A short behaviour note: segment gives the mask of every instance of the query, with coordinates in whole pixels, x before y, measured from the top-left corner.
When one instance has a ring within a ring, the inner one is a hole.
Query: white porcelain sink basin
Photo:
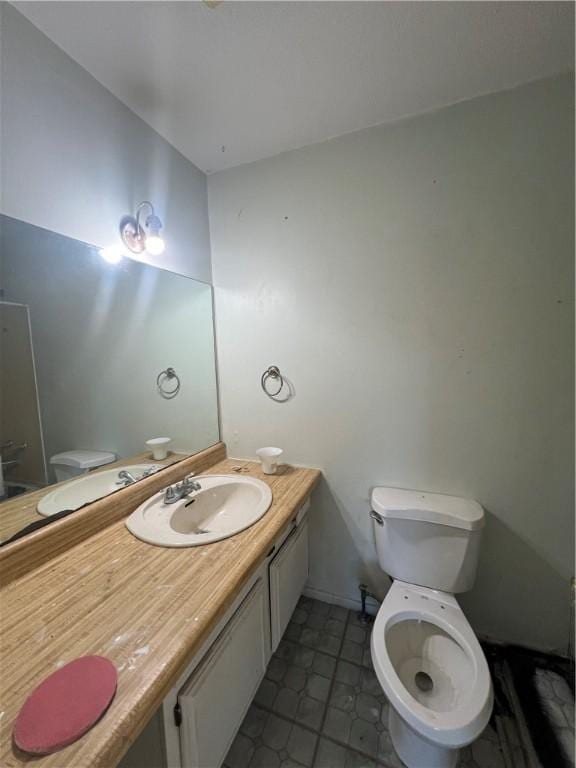
[[[268,485],[257,479],[247,476],[219,475],[204,475],[193,478],[201,485],[200,490],[191,493],[183,499],[172,504],[164,504],[164,491],[155,494],[130,515],[126,522],[126,526],[134,536],[148,543],[168,547],[188,547],[206,544],[230,537],[251,526],[263,516],[272,502],[272,492]]]
[[[161,465],[147,463],[122,466],[111,469],[89,473],[78,478],[60,485],[41,499],[37,506],[38,513],[44,516],[50,516],[65,510],[76,510],[85,504],[104,497],[124,486],[119,484],[119,474],[123,469],[139,479],[147,472],[151,473],[163,468]]]

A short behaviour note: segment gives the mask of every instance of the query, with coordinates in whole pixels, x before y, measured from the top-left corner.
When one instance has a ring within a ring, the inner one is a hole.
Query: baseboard
[[[343,607],[352,610],[360,612],[361,608],[361,600],[338,595],[322,590],[307,586],[303,590],[304,596],[324,602]],[[367,602],[366,609],[368,614],[376,615],[378,609],[378,605],[375,600],[371,598],[367,598]]]

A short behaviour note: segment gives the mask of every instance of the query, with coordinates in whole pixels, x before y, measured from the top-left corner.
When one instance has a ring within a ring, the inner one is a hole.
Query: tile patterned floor
[[[574,766],[575,762],[575,713],[574,698],[571,690],[565,679],[555,671],[546,669],[536,669],[534,676],[534,683],[547,718],[556,736],[567,763]]]
[[[403,768],[393,749],[387,727],[388,704],[373,671],[369,647],[371,631],[359,622],[353,611],[302,597],[276,653],[270,661],[266,675],[225,761],[225,768]],[[462,751],[459,768],[506,768],[498,736],[489,725],[481,738]]]

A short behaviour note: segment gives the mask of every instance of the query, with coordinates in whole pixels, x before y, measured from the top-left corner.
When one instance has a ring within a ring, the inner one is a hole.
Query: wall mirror
[[[0,545],[48,520],[55,519],[191,454],[219,441],[212,293],[210,285],[127,258],[114,265],[106,262],[94,246],[0,215]],[[167,458],[154,458],[145,441],[159,437],[171,437]]]

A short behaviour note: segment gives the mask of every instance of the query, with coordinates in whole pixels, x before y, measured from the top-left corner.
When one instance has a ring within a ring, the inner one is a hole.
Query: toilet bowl
[[[375,620],[371,641],[372,659],[377,677],[390,703],[389,728],[394,747],[402,761],[411,768],[451,768],[457,764],[459,747],[469,744],[480,735],[488,723],[492,709],[493,697],[489,669],[478,640],[454,597],[449,594],[395,580],[382,605]]]
[[[453,594],[469,590],[475,579],[484,515],[482,507],[475,501],[458,497],[392,488],[374,488],[371,498],[376,547],[380,566],[394,581],[376,617],[371,638],[371,654],[377,678],[390,703],[389,728],[392,743],[399,757],[408,768],[453,768],[457,765],[459,748],[473,742],[488,724],[493,706],[492,684],[487,663],[474,632]]]

